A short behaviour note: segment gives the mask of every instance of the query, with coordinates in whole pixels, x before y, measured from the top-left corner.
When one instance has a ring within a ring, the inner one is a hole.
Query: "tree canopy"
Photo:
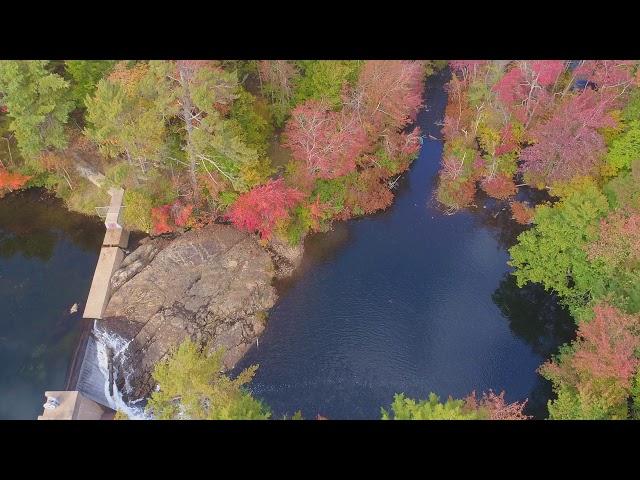
[[[246,387],[253,377],[258,366],[254,365],[242,371],[237,377],[233,379],[222,373],[222,364],[223,350],[219,350],[210,355],[205,353],[193,342],[185,340],[168,359],[156,365],[152,375],[158,386],[152,394],[146,409],[157,419],[189,419],[220,420],[267,419],[271,416],[269,408],[250,394]]]
[[[74,104],[69,97],[69,83],[59,75],[49,70],[50,61],[33,61],[1,60],[0,65],[0,104],[6,107],[7,113],[12,119],[9,129],[15,134],[20,151],[23,157],[37,166],[37,160],[41,152],[48,148],[65,148],[67,141],[67,135],[64,128]]]

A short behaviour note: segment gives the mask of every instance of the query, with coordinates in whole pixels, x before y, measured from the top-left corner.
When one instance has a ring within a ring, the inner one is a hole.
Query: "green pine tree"
[[[72,79],[70,94],[75,103],[77,108],[83,108],[85,105],[85,99],[93,94],[99,81],[112,69],[116,62],[112,60],[65,60],[66,71]]]
[[[251,381],[258,367],[254,365],[244,370],[234,380],[222,373],[222,364],[223,350],[219,350],[209,356],[201,352],[197,345],[190,341],[184,341],[169,359],[156,365],[152,374],[159,387],[157,391],[153,392],[146,408],[158,419],[200,419],[217,420],[250,419],[268,419],[271,414],[269,408],[259,400],[254,398],[246,389],[246,385]]]
[[[443,404],[435,393],[430,393],[427,400],[416,400],[408,398],[403,394],[395,394],[390,413],[383,408],[381,410],[383,420],[471,420],[484,419],[488,416],[480,409],[475,410],[465,409],[465,401],[454,399],[450,397]]]
[[[37,159],[42,151],[48,148],[64,148],[68,142],[64,127],[67,122],[69,113],[74,108],[69,96],[69,83],[60,76],[49,71],[49,61],[32,61],[2,60],[0,64],[0,91],[2,95],[0,102],[7,107],[9,116],[12,120],[9,128],[15,135],[22,156],[33,166],[37,166]]]

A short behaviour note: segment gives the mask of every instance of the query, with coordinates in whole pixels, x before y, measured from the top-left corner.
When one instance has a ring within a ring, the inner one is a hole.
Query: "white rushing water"
[[[125,357],[129,341],[118,335],[103,329],[96,320],[92,331],[95,339],[95,349],[88,348],[82,368],[81,377],[86,380],[79,382],[78,389],[98,400],[106,401],[110,408],[123,412],[131,419],[152,419],[150,415],[146,413],[142,407],[136,406],[143,398],[126,404],[122,397],[122,393],[118,389],[116,384],[121,371],[124,370],[124,380],[125,390],[130,391],[129,379],[132,373],[126,366]],[[112,363],[113,378],[110,386],[109,361],[110,354]],[[97,391],[101,382],[103,391]],[[114,368],[117,364],[122,368]],[[93,391],[83,391],[89,389]]]

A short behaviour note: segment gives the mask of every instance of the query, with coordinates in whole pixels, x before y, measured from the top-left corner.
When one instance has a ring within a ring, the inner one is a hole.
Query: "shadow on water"
[[[280,299],[271,310],[264,334],[235,368],[235,372],[252,364],[260,364],[252,385],[253,392],[271,406],[275,417],[301,410],[306,419],[320,414],[329,418],[380,418],[380,407],[388,406],[396,392],[423,399],[432,391],[445,398],[450,395],[461,399],[473,390],[505,390],[507,401],[529,399],[529,411],[539,418],[546,416],[546,402],[549,396],[548,384],[535,372],[557,345],[564,342],[566,313],[557,307],[553,298],[535,288],[518,290],[510,280],[507,249],[523,229],[503,214],[493,217],[491,207],[445,216],[434,206],[433,195],[443,147],[437,123],[442,120],[447,98],[443,86],[449,72],[445,71],[428,79],[425,110],[417,117],[425,139],[418,159],[400,181],[392,207],[382,213],[338,224],[332,232],[307,237],[303,263],[292,279],[278,283]]]
[[[72,213],[66,210],[61,202],[38,188],[8,195],[0,200],[0,419],[35,419],[42,411],[44,391],[64,389],[67,371],[83,325],[81,317],[104,233],[104,226],[99,219]],[[78,311],[70,314],[70,307],[78,302]]]
[[[506,319],[512,332],[531,346],[532,350],[544,359],[548,359],[553,355],[557,353],[560,346],[575,339],[576,333],[576,328],[574,320],[566,309],[560,305],[556,296],[545,291],[543,287],[537,284],[528,284],[519,289],[513,275],[507,273],[491,297]],[[550,382],[539,376],[537,386],[529,397],[527,413],[533,415],[537,418],[544,418],[547,414],[546,404],[552,393]]]
[[[330,231],[312,234],[306,239],[304,244],[305,252],[301,264],[290,277],[275,280],[273,284],[276,289],[279,296],[285,295],[287,291],[296,284],[298,280],[311,272],[319,265],[325,263],[331,263],[336,257],[341,249],[347,246],[349,242],[349,230],[344,223],[336,223]]]
[[[86,251],[95,251],[95,244],[96,232],[103,227],[99,218],[86,216],[72,213],[64,208],[62,201],[42,189],[30,189],[25,191],[9,194],[0,200],[0,258],[10,258],[19,254],[27,258],[34,258],[45,261],[50,259],[61,237],[70,242],[76,247]]]

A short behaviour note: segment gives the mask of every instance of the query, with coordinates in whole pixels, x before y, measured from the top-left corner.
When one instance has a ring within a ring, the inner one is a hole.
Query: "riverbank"
[[[539,418],[546,418],[546,403],[551,393],[550,385],[535,372],[540,364],[574,333],[570,319],[552,296],[537,288],[518,289],[511,281],[507,249],[515,237],[503,212],[496,216],[483,207],[449,216],[442,213],[433,197],[442,153],[440,126],[447,98],[443,88],[448,71],[430,77],[426,89],[426,109],[419,114],[418,123],[426,139],[417,160],[399,180],[393,205],[384,212],[334,225],[334,231],[312,235],[305,242],[305,258],[294,276],[278,284],[279,300],[270,313],[268,323],[258,345],[254,345],[234,369],[236,373],[252,364],[260,364],[252,385],[252,392],[272,407],[275,417],[301,410],[305,419],[319,415],[334,419],[380,419],[380,407],[390,405],[394,394],[402,392],[413,398],[427,398],[429,392],[461,399],[473,391],[505,390],[508,402],[528,400],[527,413]]]

